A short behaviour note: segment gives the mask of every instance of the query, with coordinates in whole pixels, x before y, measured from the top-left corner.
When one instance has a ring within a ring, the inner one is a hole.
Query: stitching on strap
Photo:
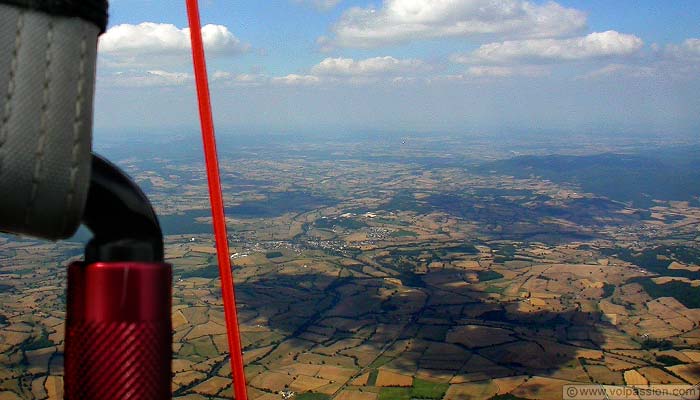
[[[12,104],[15,88],[16,70],[17,72],[19,50],[21,46],[21,33],[23,28],[24,16],[25,11],[21,10],[18,15],[17,20],[15,35],[14,50],[13,48],[10,72],[10,77],[5,98],[5,105],[2,120],[0,126],[0,174],[2,171],[5,152],[4,146],[9,130],[9,121],[12,114]]]
[[[40,131],[36,150],[35,151],[35,159],[30,200],[27,205],[25,211],[25,225],[28,226],[31,220],[33,210],[38,196],[39,186],[42,181],[42,170],[45,154],[45,147],[48,130],[48,115],[50,96],[51,74],[52,52],[54,28],[53,20],[49,19],[46,39],[47,41],[45,59],[45,72],[44,76],[40,126]]]
[[[69,189],[66,194],[65,203],[65,210],[62,223],[61,230],[65,231],[68,220],[68,215],[76,193],[77,176],[79,168],[79,162],[78,157],[81,145],[81,130],[83,123],[83,105],[85,98],[85,73],[87,46],[87,37],[86,28],[83,26],[83,33],[81,41],[81,47],[79,67],[78,66],[79,75],[77,85],[77,94],[75,104],[75,112],[73,124],[73,143],[71,156],[70,177]]]

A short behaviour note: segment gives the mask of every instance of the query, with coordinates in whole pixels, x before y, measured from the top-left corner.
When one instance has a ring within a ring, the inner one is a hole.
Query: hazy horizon
[[[271,3],[247,2],[202,2],[202,12],[215,119],[219,132],[308,132],[383,131],[436,132],[456,134],[531,132],[646,135],[700,136],[700,25],[700,4],[690,1],[669,2],[555,2],[511,0],[499,3],[459,0],[439,2],[394,0],[375,2],[355,0],[313,1],[290,0]],[[139,2],[119,0],[111,2],[110,27],[100,40],[95,121],[96,135],[145,130],[176,131],[197,128],[197,116],[184,7],[169,7],[162,1]]]

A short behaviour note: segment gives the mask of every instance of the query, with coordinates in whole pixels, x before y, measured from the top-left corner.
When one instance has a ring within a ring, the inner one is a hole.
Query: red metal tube
[[[68,272],[67,317],[65,349],[65,398],[72,400],[151,400],[171,399],[171,367],[172,349],[171,296],[172,272],[169,264],[141,262],[99,262],[87,265],[81,261],[70,265]]]
[[[235,296],[234,283],[231,270],[226,224],[220,180],[219,169],[206,66],[198,4],[197,0],[186,0],[191,39],[193,60],[203,141],[215,237],[225,319],[228,336],[229,350],[235,400],[247,400],[247,393]]]

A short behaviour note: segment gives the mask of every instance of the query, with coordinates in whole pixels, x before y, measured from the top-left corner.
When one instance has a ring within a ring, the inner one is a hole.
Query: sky
[[[200,5],[215,121],[219,134],[386,132],[475,134],[541,132],[605,135],[677,135],[700,137],[700,1],[694,0],[654,1],[644,0],[532,1],[516,0],[316,0],[234,1],[201,0]],[[108,30],[100,37],[95,112],[96,135],[181,133],[195,130],[198,124],[184,0],[112,0]]]

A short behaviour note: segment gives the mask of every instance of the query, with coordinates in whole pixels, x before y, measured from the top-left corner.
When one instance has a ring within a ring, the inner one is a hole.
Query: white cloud
[[[144,22],[136,25],[130,24],[123,24],[112,27],[99,38],[99,51],[109,66],[127,66],[132,67],[177,62],[181,63],[189,62],[190,40],[190,32],[189,28],[178,29],[175,25],[149,22]],[[204,45],[208,55],[219,56],[230,56],[245,52],[250,49],[250,45],[241,42],[226,26],[209,24],[202,27],[202,34]]]
[[[657,71],[656,67],[633,65],[629,65],[614,63],[592,71],[580,77],[584,79],[596,79],[613,76],[618,76],[626,78],[644,78],[653,76]]]
[[[578,78],[585,79],[600,79],[612,77],[617,78],[633,78],[637,79],[648,78],[663,80],[669,79],[676,80],[698,79],[700,75],[700,39],[690,38],[679,44],[668,44],[662,48],[654,43],[651,47],[652,53],[646,54],[635,63],[613,63],[591,71]]]
[[[384,0],[381,7],[351,8],[344,12],[337,23],[331,29],[333,38],[319,38],[319,44],[326,49],[334,46],[345,47],[373,47],[422,39],[459,36],[490,35],[501,37],[520,37],[537,38],[567,36],[582,31],[586,26],[586,15],[582,11],[564,7],[554,2],[541,4],[520,0]]]
[[[321,78],[311,75],[306,75],[290,74],[285,76],[279,77],[274,77],[270,80],[272,84],[276,84],[288,86],[299,86],[316,85],[321,83]]]
[[[516,66],[512,67],[500,66],[472,66],[467,69],[467,75],[474,77],[488,77],[501,78],[517,76],[533,77],[546,75],[550,71],[540,66]]]
[[[326,11],[331,9],[337,6],[342,0],[294,0],[295,3],[308,5],[322,11]]]
[[[457,63],[470,64],[478,63],[499,64],[524,61],[529,62],[549,62],[581,60],[619,56],[627,56],[637,52],[643,47],[643,41],[634,35],[624,34],[614,31],[592,33],[586,36],[564,39],[533,39],[484,44],[471,53],[453,56],[452,61]]]
[[[108,75],[102,75],[98,78],[98,82],[103,85],[110,87],[131,88],[173,87],[188,84],[193,81],[193,76],[187,73],[173,72],[158,70],[149,70],[147,71],[135,71],[119,72]]]
[[[347,76],[359,76],[376,75],[394,73],[423,71],[430,68],[422,61],[415,59],[406,59],[402,60],[388,56],[383,57],[377,57],[356,61],[350,58],[327,58],[322,61],[311,69],[311,72],[316,75]]]
[[[220,71],[215,71],[211,76],[212,87],[221,86],[231,87],[242,86],[259,86],[264,84],[269,80],[264,75],[258,74],[235,74],[230,72]]]
[[[676,59],[687,60],[691,60],[700,61],[700,39],[696,38],[689,38],[679,45],[672,44],[666,46],[665,50],[666,56]]]

